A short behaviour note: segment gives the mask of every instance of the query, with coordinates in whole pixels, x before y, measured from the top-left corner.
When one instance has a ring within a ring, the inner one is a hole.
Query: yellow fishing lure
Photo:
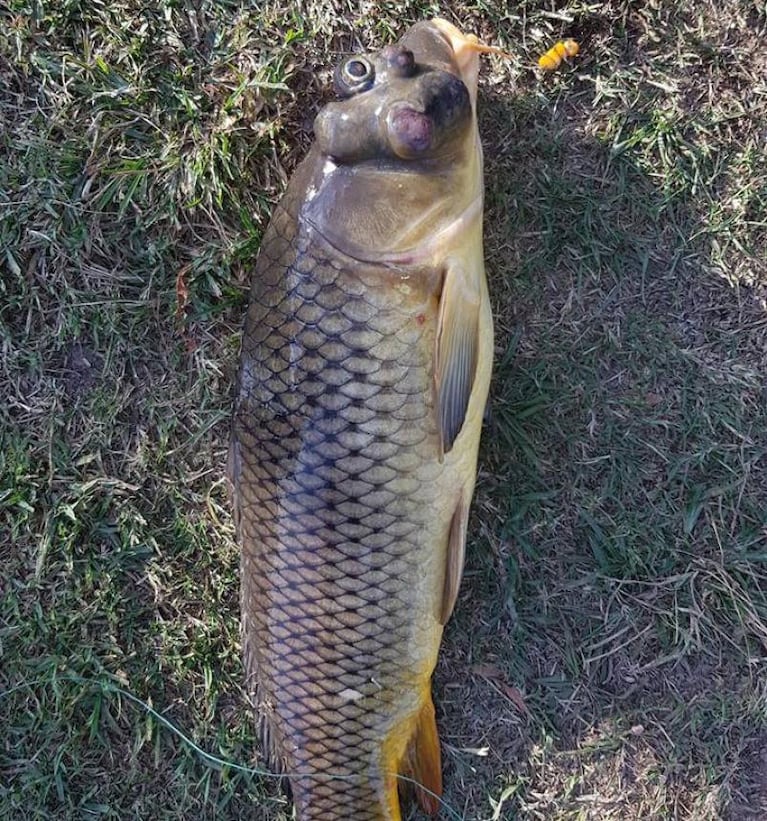
[[[545,71],[554,71],[560,66],[564,59],[576,56],[580,50],[580,45],[575,40],[569,39],[557,42],[552,48],[539,57],[538,66]]]

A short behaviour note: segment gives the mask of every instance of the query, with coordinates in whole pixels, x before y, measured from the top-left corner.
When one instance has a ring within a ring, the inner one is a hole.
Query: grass
[[[486,156],[486,252],[498,330],[492,413],[483,448],[466,577],[434,683],[446,768],[446,800],[465,819],[664,819],[754,821],[767,815],[767,392],[767,210],[765,10],[746,0],[686,4],[549,2],[448,4],[395,0],[375,4],[316,0],[297,6],[269,0],[259,12],[240,2],[89,3],[12,0],[0,9],[0,513],[0,815],[4,818],[288,818],[289,807],[274,781],[246,771],[260,760],[242,689],[238,639],[237,556],[223,481],[230,394],[249,271],[271,209],[311,137],[311,118],[327,95],[329,72],[339,53],[391,41],[412,21],[441,11],[515,56],[485,60],[480,101]],[[532,69],[537,55],[564,35],[580,40],[583,52],[571,65],[545,78]],[[244,770],[205,759],[193,745]]]

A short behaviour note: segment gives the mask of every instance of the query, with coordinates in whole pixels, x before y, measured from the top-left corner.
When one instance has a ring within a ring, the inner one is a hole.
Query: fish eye
[[[366,90],[371,85],[375,75],[375,70],[373,65],[367,58],[356,56],[344,61],[336,71],[336,87],[340,94],[347,96]]]
[[[350,59],[345,65],[345,72],[347,77],[358,81],[366,79],[371,72],[372,68],[367,62],[359,59]]]

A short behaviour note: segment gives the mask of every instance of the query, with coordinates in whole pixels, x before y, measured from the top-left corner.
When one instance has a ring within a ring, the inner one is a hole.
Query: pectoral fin
[[[461,500],[455,510],[452,517],[449,531],[443,592],[440,612],[438,618],[440,624],[445,625],[449,619],[453,611],[461,582],[465,558],[465,547],[468,517],[468,506]]]
[[[440,302],[436,341],[434,382],[440,434],[440,455],[449,452],[463,425],[475,378],[479,343],[480,294],[472,283],[472,278],[458,266],[449,266],[445,274]]]

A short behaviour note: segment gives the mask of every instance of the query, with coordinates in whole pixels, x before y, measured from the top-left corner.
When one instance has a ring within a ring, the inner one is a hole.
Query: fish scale
[[[399,44],[340,73],[355,85],[342,102],[328,105],[314,122],[317,141],[295,173],[266,230],[255,267],[243,336],[230,454],[235,520],[241,551],[241,604],[246,677],[258,710],[266,756],[288,776],[299,821],[401,821],[397,775],[410,779],[421,807],[434,813],[441,788],[441,763],[430,685],[443,629],[455,602],[462,569],[468,509],[475,481],[477,451],[492,358],[492,324],[482,259],[482,159],[476,127],[476,53],[459,58],[462,47],[477,45],[443,20],[414,26]],[[373,65],[380,74],[373,84],[361,80]]]
[[[429,553],[419,538],[435,500],[432,456],[438,436],[430,392],[434,323],[415,323],[412,288],[399,297],[382,283],[381,270],[348,269],[348,262],[317,235],[295,236],[295,221],[277,214],[263,243],[244,332],[243,367],[235,425],[240,495],[238,513],[243,550],[242,605],[247,618],[244,634],[262,636],[258,646],[247,646],[248,665],[279,761],[288,773],[321,770],[323,778],[293,780],[294,799],[305,819],[389,819],[381,808],[386,776],[379,761],[381,742],[418,703],[402,686],[413,678],[417,632],[412,623],[415,593],[410,581],[427,571]],[[330,784],[328,774],[353,780]],[[420,461],[419,446],[429,453]],[[343,372],[332,364],[345,362]]]

